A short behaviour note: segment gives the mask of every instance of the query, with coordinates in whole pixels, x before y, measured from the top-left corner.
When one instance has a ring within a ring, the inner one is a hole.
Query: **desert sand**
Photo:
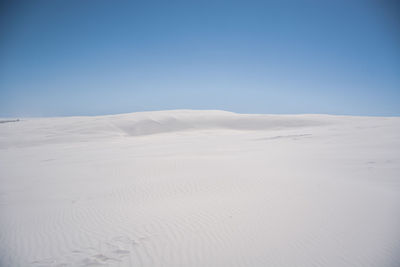
[[[334,267],[400,267],[400,117],[363,117],[320,115],[250,115],[219,111],[174,110],[90,117],[24,118],[17,120],[4,118],[0,124],[0,266],[115,266],[206,267],[261,266],[296,267],[329,266]]]

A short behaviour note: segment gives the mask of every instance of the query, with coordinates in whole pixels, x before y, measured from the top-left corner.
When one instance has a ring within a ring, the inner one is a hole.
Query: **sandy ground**
[[[337,267],[400,266],[400,118],[315,115],[242,115],[228,112],[179,110],[175,111],[147,112],[108,116],[22,119],[18,121],[4,119],[0,125],[0,266],[140,266],[181,267],[266,266],[298,267],[327,266]]]

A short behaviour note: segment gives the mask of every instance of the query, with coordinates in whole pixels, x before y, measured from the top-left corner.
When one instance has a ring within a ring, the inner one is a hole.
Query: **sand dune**
[[[0,266],[202,266],[305,266],[358,266],[363,267],[400,266],[400,118],[315,115],[252,115],[218,111],[177,110],[90,117],[40,118],[15,120],[9,119],[0,124]]]

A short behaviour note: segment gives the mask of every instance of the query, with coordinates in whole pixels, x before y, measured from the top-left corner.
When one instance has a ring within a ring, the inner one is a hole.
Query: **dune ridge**
[[[270,115],[248,114],[240,114],[224,111],[220,111],[174,110],[169,111],[139,112],[125,114],[90,117],[66,117],[22,119],[13,123],[9,123],[3,127],[0,137],[0,146],[7,146],[14,145],[18,146],[37,145],[48,143],[86,141],[96,138],[108,138],[114,136],[143,136],[153,134],[171,133],[183,131],[198,130],[235,130],[240,131],[247,130],[258,131],[263,130],[286,129],[301,127],[310,127],[328,123],[328,116],[320,115],[309,116],[303,115],[292,116],[288,115]],[[20,130],[29,131],[29,135],[23,134]]]

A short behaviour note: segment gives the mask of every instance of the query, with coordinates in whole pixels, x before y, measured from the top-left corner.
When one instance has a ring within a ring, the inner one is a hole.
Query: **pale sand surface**
[[[264,266],[301,267],[323,266],[342,267],[400,267],[400,118],[315,115],[243,115],[220,111],[177,110],[91,117],[40,118],[19,120],[5,119],[0,124],[0,266],[120,266],[201,267]]]

